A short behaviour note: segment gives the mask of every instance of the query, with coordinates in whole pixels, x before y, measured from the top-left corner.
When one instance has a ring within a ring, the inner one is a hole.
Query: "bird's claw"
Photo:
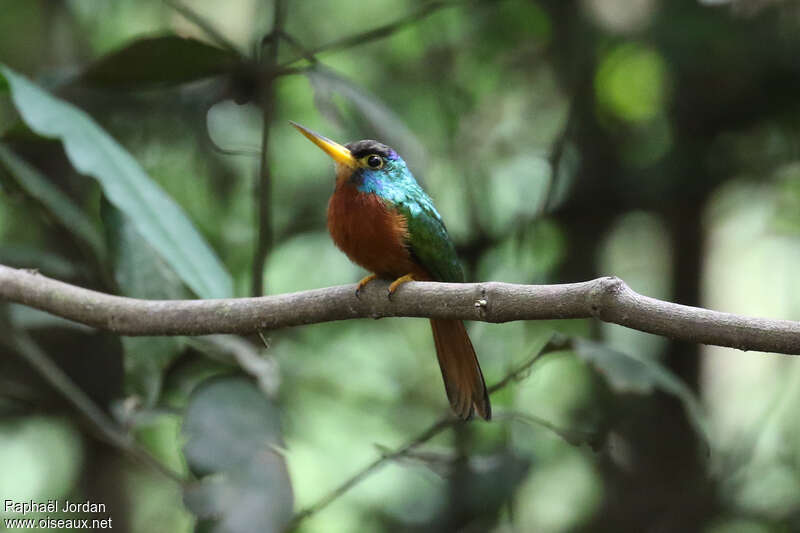
[[[361,292],[366,285],[377,277],[374,273],[361,279],[357,285],[355,292],[356,299],[360,299]]]
[[[394,294],[400,285],[409,281],[413,281],[414,279],[413,275],[409,273],[405,275],[398,278],[391,283],[388,289],[388,299],[391,301]]]

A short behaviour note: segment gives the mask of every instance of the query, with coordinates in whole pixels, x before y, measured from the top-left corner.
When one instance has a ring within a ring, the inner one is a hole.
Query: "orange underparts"
[[[354,262],[380,277],[401,282],[405,275],[424,282],[433,278],[421,266],[415,262],[408,248],[408,226],[404,216],[382,201],[377,195],[359,192],[353,185],[340,176],[328,206],[328,227],[335,244]],[[457,320],[431,320],[437,354],[447,394],[453,411],[462,419],[470,419],[476,412],[485,419],[491,419],[491,409],[488,394],[475,352],[462,322]],[[368,276],[359,285],[360,290],[368,280]]]
[[[416,280],[430,280],[430,275],[414,261],[407,246],[408,230],[405,217],[389,206],[375,194],[359,192],[353,184],[346,182],[339,182],[328,204],[328,228],[334,242],[353,262],[385,279],[395,279],[410,273]]]

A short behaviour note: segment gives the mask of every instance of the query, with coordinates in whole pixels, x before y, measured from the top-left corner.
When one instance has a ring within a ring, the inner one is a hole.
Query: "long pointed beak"
[[[357,168],[357,161],[353,156],[349,149],[297,123],[290,121],[290,124],[330,156],[336,163],[352,168]]]

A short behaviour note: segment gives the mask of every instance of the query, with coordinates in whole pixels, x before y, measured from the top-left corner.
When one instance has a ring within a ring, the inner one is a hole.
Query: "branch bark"
[[[87,325],[125,335],[163,335],[248,334],[259,331],[356,318],[413,317],[459,319],[498,323],[519,320],[594,318],[650,333],[684,341],[750,350],[800,355],[800,322],[748,317],[666,302],[638,294],[616,277],[606,277],[584,282],[558,285],[519,285],[496,282],[461,284],[425,282],[411,282],[403,285],[390,301],[387,297],[387,283],[374,281],[356,298],[354,284],[265,297],[205,300],[143,300],[104,294],[50,279],[34,271],[16,269],[0,265],[0,299],[27,305]]]

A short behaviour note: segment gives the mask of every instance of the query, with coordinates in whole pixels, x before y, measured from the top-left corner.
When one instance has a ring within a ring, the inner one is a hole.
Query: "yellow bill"
[[[353,169],[358,166],[357,160],[353,156],[349,149],[344,146],[333,141],[297,123],[290,121],[290,124],[300,131],[306,137],[319,147],[325,152],[338,164],[344,165]]]

